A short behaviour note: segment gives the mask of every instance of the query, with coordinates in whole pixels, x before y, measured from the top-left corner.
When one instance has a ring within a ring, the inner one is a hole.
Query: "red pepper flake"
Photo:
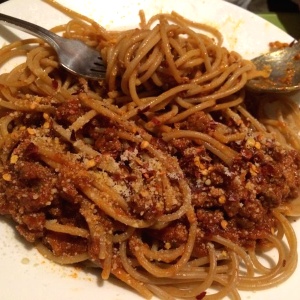
[[[285,267],[286,265],[286,260],[284,259],[282,263],[282,267]]]
[[[204,290],[203,292],[196,296],[196,298],[197,300],[201,300],[206,296],[206,292]]]
[[[58,87],[58,81],[53,79],[52,82],[52,87],[55,89],[59,88]]]
[[[154,125],[158,126],[161,125],[161,121],[158,119],[154,117],[154,119],[153,117],[151,121]]]
[[[126,177],[126,180],[129,182],[133,182],[137,180],[137,176],[133,175],[130,175]],[[120,179],[121,181],[121,176]]]
[[[24,156],[29,157],[27,158],[37,159],[39,155],[39,150],[38,146],[34,145],[36,144],[30,143],[27,147],[24,152]]]
[[[249,160],[253,157],[253,154],[251,150],[247,149],[242,149],[241,151],[241,155],[246,159]]]
[[[300,61],[300,53],[298,53],[294,56],[294,60],[298,61],[299,59]]]

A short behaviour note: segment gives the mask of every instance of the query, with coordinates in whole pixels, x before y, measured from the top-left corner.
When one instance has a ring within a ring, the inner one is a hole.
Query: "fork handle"
[[[46,41],[47,42],[56,50],[58,49],[58,45],[59,41],[61,38],[60,36],[44,28],[37,25],[17,18],[7,15],[0,13],[0,22],[4,23],[5,25],[9,25],[23,31],[40,38]]]

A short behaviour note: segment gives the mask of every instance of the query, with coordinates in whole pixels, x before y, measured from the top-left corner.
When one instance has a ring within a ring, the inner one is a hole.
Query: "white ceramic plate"
[[[174,10],[188,18],[215,26],[224,34],[226,46],[239,52],[247,58],[252,58],[268,50],[268,42],[277,40],[291,42],[292,38],[270,23],[247,11],[221,0],[107,0],[103,6],[99,0],[59,0],[60,3],[89,16],[109,29],[135,27],[139,23],[138,10],[144,9],[148,17],[155,13]],[[35,300],[39,299],[48,300],[58,299],[69,300],[95,299],[116,300],[137,300],[141,298],[121,284],[112,279],[107,282],[103,282],[99,279],[98,272],[90,273],[70,267],[64,267],[53,264],[39,255],[36,250],[19,238],[12,225],[8,225],[4,218],[0,217],[0,300],[7,300],[21,299],[26,300]],[[10,0],[0,6],[0,12],[19,17],[48,28],[65,22],[69,19],[42,0]],[[253,300],[260,299],[299,299],[300,289],[300,266],[295,273],[287,282],[275,288],[265,291],[241,293],[243,299]],[[17,30],[7,29],[0,26],[0,46],[26,35]],[[300,241],[300,222],[292,221]],[[1,68],[0,73],[4,72],[5,68]]]

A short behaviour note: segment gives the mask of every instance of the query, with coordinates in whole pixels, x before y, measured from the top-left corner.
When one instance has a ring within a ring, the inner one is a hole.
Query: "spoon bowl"
[[[300,42],[299,42],[283,49],[268,53],[255,58],[251,61],[256,65],[257,70],[264,70],[271,73],[267,78],[261,76],[253,79],[249,80],[246,87],[252,91],[261,92],[283,93],[290,92],[300,90]]]

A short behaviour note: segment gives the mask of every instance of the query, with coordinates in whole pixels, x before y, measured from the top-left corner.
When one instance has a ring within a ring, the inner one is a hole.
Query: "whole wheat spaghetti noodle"
[[[244,90],[247,80],[258,75],[252,63],[222,46],[222,33],[207,25],[190,21],[174,12],[158,14],[147,20],[142,11],[140,27],[125,31],[107,31],[94,21],[62,7],[54,1],[50,2],[73,18],[68,24],[58,26],[52,30],[69,38],[77,38],[98,49],[107,65],[106,79],[98,81],[90,81],[70,74],[60,68],[54,51],[42,40],[32,39],[16,42],[0,49],[1,65],[18,55],[26,56],[24,62],[7,73],[0,75],[0,194],[0,214],[9,216],[15,221],[18,232],[28,241],[35,244],[41,253],[57,263],[100,267],[103,280],[115,276],[149,300],[154,295],[163,299],[220,299],[226,296],[239,300],[239,290],[253,290],[273,287],[287,279],[295,271],[297,260],[297,240],[286,215],[299,213],[298,196],[300,179],[299,130],[299,111],[293,104],[275,106],[275,114],[267,115],[265,107],[272,104],[268,97],[259,108],[253,105],[255,99]],[[261,260],[260,254],[272,248],[276,249],[278,260],[269,266]]]

